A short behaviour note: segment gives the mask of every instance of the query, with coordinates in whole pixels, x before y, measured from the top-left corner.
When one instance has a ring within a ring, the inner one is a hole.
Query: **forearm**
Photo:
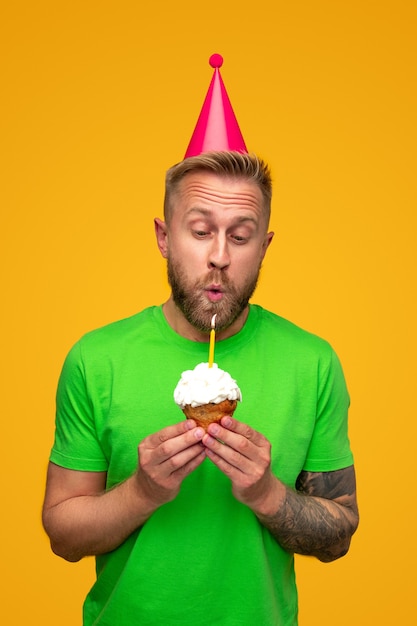
[[[342,503],[343,497],[340,502],[320,497],[312,496],[290,489],[277,480],[275,487],[275,506],[264,506],[256,513],[259,520],[264,525],[283,548],[289,552],[318,557],[320,561],[329,562],[341,557],[348,551],[351,538],[357,527],[358,521],[357,511]]]
[[[113,489],[97,495],[83,495],[70,498],[51,506],[43,512],[43,521],[45,529],[50,538],[52,550],[58,555],[69,561],[75,562],[86,556],[102,554],[114,550],[145,522],[156,508],[141,492],[138,486],[136,477],[133,476]]]
[[[206,458],[201,441],[205,430],[196,427],[192,420],[181,421],[145,438],[138,446],[138,469],[132,476],[112,489],[105,491],[107,472],[98,472],[71,470],[50,462],[48,466],[47,484],[43,512],[43,523],[51,542],[52,550],[58,555],[70,561],[77,561],[85,556],[102,554],[116,549],[160,507],[177,496],[184,478],[196,469]]]

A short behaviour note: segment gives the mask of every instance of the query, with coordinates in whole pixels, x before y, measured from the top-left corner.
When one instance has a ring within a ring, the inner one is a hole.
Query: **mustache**
[[[217,284],[222,287],[230,288],[231,282],[227,274],[221,270],[215,269],[209,272],[206,277],[199,281],[197,286],[202,288],[206,288],[213,284]]]

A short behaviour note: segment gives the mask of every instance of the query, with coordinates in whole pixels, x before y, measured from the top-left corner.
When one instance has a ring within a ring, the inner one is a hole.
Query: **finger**
[[[248,425],[235,419],[230,416],[225,416],[221,419],[220,426],[228,431],[233,432],[242,436],[253,443],[258,446],[263,446],[266,442],[266,438],[260,433],[252,428]],[[215,436],[216,436],[214,432],[209,427],[208,431]],[[223,430],[221,434],[224,434]]]
[[[245,466],[248,462],[244,457],[238,457],[236,453],[229,454],[230,448],[224,445],[221,449],[222,444],[214,439],[212,445],[206,447],[206,455],[225,475],[229,477],[232,482],[240,482],[243,475],[248,471],[248,467],[242,468],[242,462]]]
[[[138,480],[151,502],[155,502],[159,505],[172,500],[177,494],[183,479],[198,467],[206,458],[205,449],[201,443],[197,443],[193,446],[188,448],[183,452],[162,463],[156,464],[151,459],[149,453],[148,458],[140,459],[140,468],[138,472]]]
[[[241,472],[246,473],[250,471],[250,467],[253,462],[253,460],[248,452],[245,448],[253,445],[240,436],[234,435],[235,441],[232,440],[233,446],[229,445],[221,440],[211,436],[210,434],[206,434],[203,438],[202,442],[206,447],[206,454],[224,472],[226,468],[226,464],[231,468],[236,468]],[[237,443],[244,443],[239,450]]]
[[[148,437],[139,444],[139,455],[146,456],[152,455],[155,464],[162,463],[182,451],[200,442],[206,432],[201,427],[189,426],[185,428],[181,425],[179,429],[174,425],[166,428]]]
[[[196,427],[196,423],[192,420],[181,420],[180,422],[168,426],[155,433],[150,434],[146,439],[150,447],[158,447],[162,443],[167,440],[181,435],[191,430]]]
[[[157,448],[165,442],[185,434],[196,428],[196,423],[192,420],[182,420],[182,421],[164,428],[157,432],[150,434],[143,440],[146,444],[146,448]]]
[[[181,481],[202,463],[206,457],[206,452],[204,447],[199,443],[170,458],[165,462],[163,467],[167,469],[169,474],[174,478]]]
[[[160,462],[163,462],[176,456],[200,443],[205,433],[204,428],[199,427],[181,435],[165,440],[156,448],[155,452]]]
[[[194,439],[191,445],[184,445],[176,452],[177,445],[174,447],[173,442],[177,442],[178,437],[165,443],[159,448],[153,449],[147,449],[141,445],[139,447],[139,464],[140,468],[154,483],[159,484],[166,479],[177,476],[180,477],[183,471],[185,475],[199,465],[205,458],[205,448],[200,441]],[[171,448],[166,454],[163,447],[171,444]],[[203,435],[205,431],[201,428]]]
[[[248,458],[251,458],[257,454],[258,446],[251,440],[255,438],[252,433],[256,433],[250,428],[251,433],[247,433],[247,429],[243,429],[248,436],[232,430],[225,428],[222,425],[215,423],[208,426],[208,436],[218,440]],[[207,439],[203,436],[203,443],[206,444]]]

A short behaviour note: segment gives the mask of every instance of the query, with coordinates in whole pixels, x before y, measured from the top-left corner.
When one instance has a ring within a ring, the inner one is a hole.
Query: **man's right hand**
[[[196,427],[195,421],[187,419],[148,436],[139,444],[138,451],[139,460],[136,476],[138,486],[145,498],[156,508],[175,498],[179,491],[182,481],[202,463],[206,457],[205,448],[201,442],[205,432],[201,427]]]

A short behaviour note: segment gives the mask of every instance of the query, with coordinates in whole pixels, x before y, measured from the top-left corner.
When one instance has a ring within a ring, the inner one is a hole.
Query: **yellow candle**
[[[215,335],[215,324],[216,314],[212,317],[211,324],[212,330],[210,331],[210,335],[209,354],[208,367],[211,368],[213,364],[214,360]]]

